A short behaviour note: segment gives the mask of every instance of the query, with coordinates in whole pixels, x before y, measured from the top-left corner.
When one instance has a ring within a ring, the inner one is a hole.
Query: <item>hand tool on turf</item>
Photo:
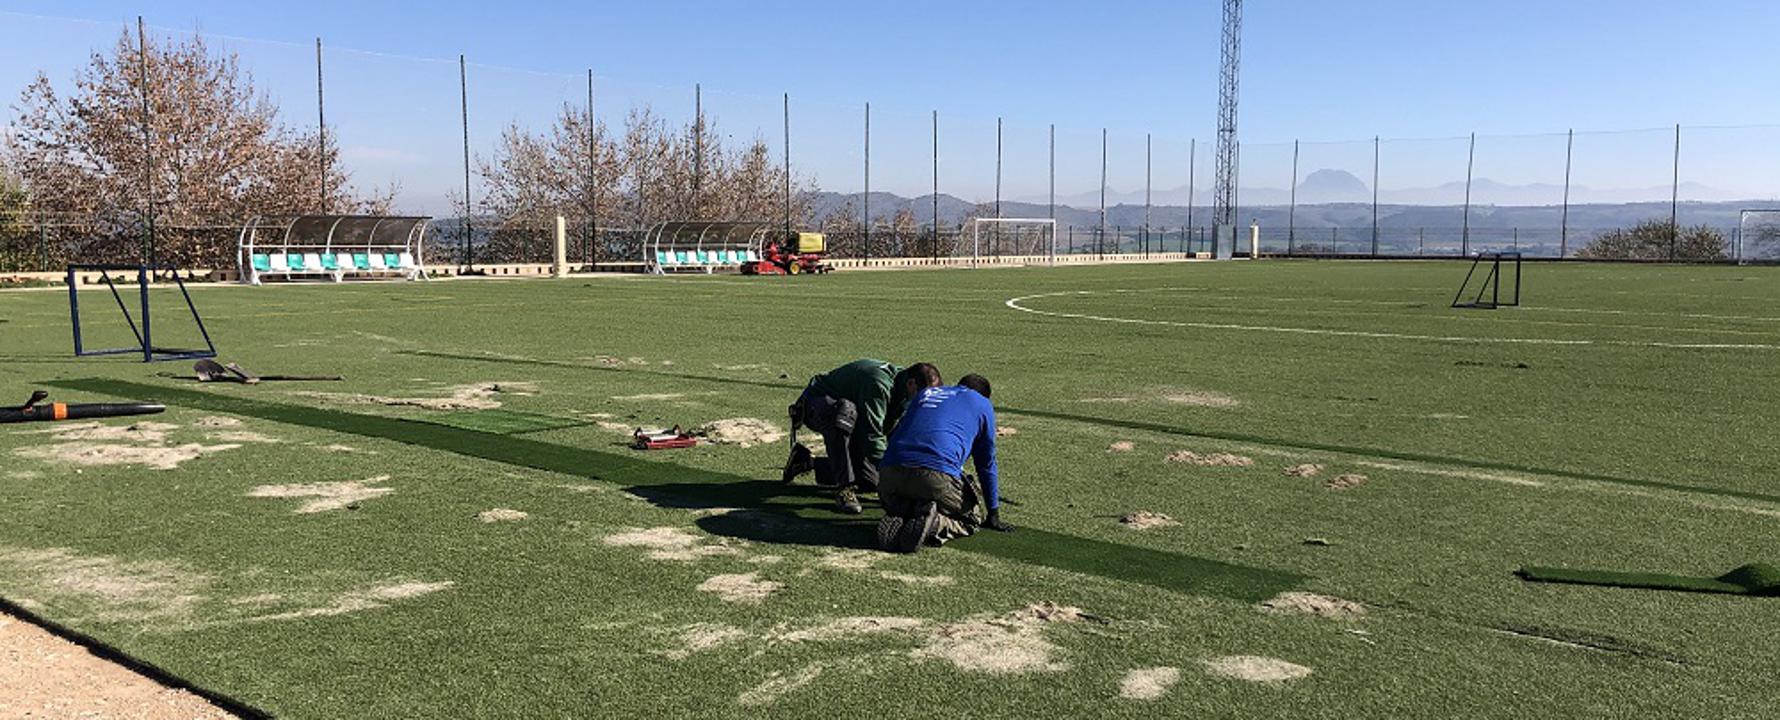
[[[42,404],[48,396],[47,392],[40,390],[34,392],[25,404],[16,407],[0,408],[0,424],[39,421],[52,421],[151,414],[164,412],[164,405],[153,403],[85,403],[77,404],[55,403]]]
[[[698,442],[697,437],[682,430],[679,425],[675,425],[671,430],[646,430],[639,428],[634,432],[632,447],[639,450],[665,449],[682,448],[695,446]]]
[[[196,379],[202,382],[235,382],[252,385],[264,381],[343,381],[344,377],[336,375],[320,375],[316,376],[298,375],[257,375],[243,368],[236,363],[221,364],[209,359],[198,360],[194,365]]]

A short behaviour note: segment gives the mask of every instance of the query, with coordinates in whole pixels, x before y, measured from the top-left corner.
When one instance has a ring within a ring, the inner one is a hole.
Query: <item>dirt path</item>
[[[9,718],[126,718],[152,720],[222,719],[236,717],[190,693],[165,687],[124,667],[91,654],[88,650],[10,615],[0,614],[0,710],[0,715]]]

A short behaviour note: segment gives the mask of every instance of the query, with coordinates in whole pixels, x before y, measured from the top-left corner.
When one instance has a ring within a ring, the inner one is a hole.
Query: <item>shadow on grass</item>
[[[629,452],[614,453],[404,419],[353,413],[109,379],[89,378],[49,382],[55,387],[219,412],[388,440],[496,462],[612,483],[662,506],[689,508],[741,508],[752,512],[730,519],[720,516],[705,518],[701,525],[714,531],[772,543],[820,544],[858,547],[870,542],[872,530],[869,516],[838,518],[828,509],[828,498],[809,486],[794,486],[648,460]],[[1305,578],[1299,575],[1028,528],[1011,534],[985,533],[953,543],[949,547],[1025,563],[1140,584],[1186,594],[1220,596],[1253,603],[1299,585]],[[760,515],[772,516],[773,522],[758,522]]]
[[[1336,453],[1354,456],[1407,461],[1446,466],[1547,476],[1734,499],[1780,504],[1780,495],[1708,487],[1507,463],[1459,458],[1360,446],[1285,440],[1264,436],[1199,429],[1189,429],[1165,424],[1014,407],[997,404],[997,412],[1196,438],[1236,442],[1282,448]],[[407,354],[445,359],[604,371],[631,374],[646,374],[722,384],[734,384],[797,390],[804,386],[800,383],[763,381],[623,367],[606,367],[560,361],[406,350]]]

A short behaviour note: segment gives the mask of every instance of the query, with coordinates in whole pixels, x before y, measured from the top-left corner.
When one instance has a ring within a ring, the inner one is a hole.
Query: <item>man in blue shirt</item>
[[[998,472],[996,460],[996,427],[988,380],[973,373],[962,378],[959,385],[927,388],[912,402],[889,438],[880,470],[879,495],[886,512],[877,529],[878,545],[886,551],[912,553],[924,544],[940,545],[951,539],[970,535],[980,526],[1004,532],[1013,530],[999,518]],[[967,458],[973,459],[981,490],[967,482],[962,469]],[[987,518],[979,520],[977,513],[978,500],[987,510]]]

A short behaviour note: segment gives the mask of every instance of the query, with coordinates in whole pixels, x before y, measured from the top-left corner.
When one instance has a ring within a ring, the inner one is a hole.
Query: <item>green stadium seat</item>
[[[266,254],[262,254],[256,253],[251,256],[251,265],[254,270],[261,272],[270,272],[272,269],[270,256]]]
[[[392,269],[400,268],[402,266],[399,254],[395,253],[383,253],[385,267]]]
[[[368,271],[372,269],[369,254],[365,253],[355,253],[353,256],[353,265],[357,270],[364,271]]]
[[[322,269],[330,271],[335,271],[340,269],[335,255],[329,253],[321,256],[321,265]]]

